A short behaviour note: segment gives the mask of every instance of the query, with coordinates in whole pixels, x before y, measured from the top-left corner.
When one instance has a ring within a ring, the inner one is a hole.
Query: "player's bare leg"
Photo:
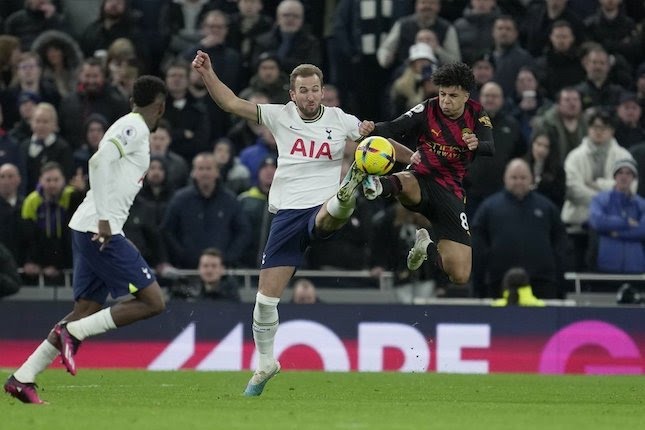
[[[254,340],[258,354],[258,365],[244,392],[244,396],[260,396],[267,382],[280,371],[280,363],[274,358],[274,340],[279,324],[279,316],[277,308],[280,298],[289,281],[295,272],[295,267],[289,266],[282,266],[261,269],[259,279],[259,286],[253,313],[253,323],[252,327]]]
[[[440,240],[436,247],[425,229],[418,229],[415,243],[408,256],[408,266],[410,270],[417,270],[430,254],[433,262],[447,274],[451,282],[458,284],[464,284],[468,282],[472,266],[472,252],[470,247],[461,243],[449,240]],[[381,178],[382,187],[379,187],[378,192],[372,199],[379,195],[386,196],[395,195],[402,204],[409,206],[417,206],[421,201],[421,192],[418,181],[412,173],[405,171]]]
[[[338,230],[345,225],[356,207],[356,199],[352,198],[345,207],[334,207],[332,201],[336,197],[332,197],[327,203],[322,205],[316,216],[315,224],[317,231],[323,234],[323,235],[331,233]],[[329,208],[330,204],[333,207]],[[329,212],[333,212],[333,215]]]
[[[110,308],[111,314],[115,324],[118,327],[128,325],[134,322],[156,316],[165,310],[165,305],[162,291],[156,280],[153,284],[136,292],[134,299],[120,302]]]
[[[400,192],[396,195],[400,202],[405,205],[418,205],[421,201],[421,191],[416,177],[411,172],[403,171],[390,176],[395,176],[400,182]],[[382,193],[386,193],[385,187]],[[395,183],[393,187],[397,187]]]
[[[122,301],[109,308],[103,308],[98,303],[82,299],[76,302],[73,312],[61,323],[56,326],[50,336],[53,342],[58,342],[63,364],[72,375],[76,375],[76,367],[74,356],[81,342],[86,338],[157,315],[165,309],[164,299],[159,285],[156,281],[147,287],[133,293],[134,299]],[[91,309],[91,314],[87,313],[86,309]]]
[[[444,239],[439,241],[437,248],[443,269],[448,276],[451,282],[458,284],[466,284],[470,277],[472,266],[472,250],[470,246],[454,241]]]

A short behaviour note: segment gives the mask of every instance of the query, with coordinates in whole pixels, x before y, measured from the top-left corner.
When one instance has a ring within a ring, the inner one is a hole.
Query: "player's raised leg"
[[[467,245],[456,241],[441,239],[437,245],[431,239],[427,229],[422,228],[416,231],[415,243],[408,253],[407,265],[410,270],[417,270],[425,260],[429,260],[448,275],[450,281],[462,285],[468,281],[472,264],[471,248]],[[422,201],[422,193],[420,185],[415,175],[408,171],[404,171],[392,175],[377,177],[370,176],[363,181],[363,193],[368,199],[372,200],[379,196],[386,197],[396,197],[407,208],[423,213],[419,206]],[[447,217],[460,226],[463,227],[463,223],[458,215],[452,214]]]
[[[344,178],[336,195],[336,199],[332,198],[332,201],[336,200],[342,203],[350,201],[353,198],[355,198],[355,190],[360,186],[364,179],[368,176],[367,173],[360,169],[355,162],[353,162]]]

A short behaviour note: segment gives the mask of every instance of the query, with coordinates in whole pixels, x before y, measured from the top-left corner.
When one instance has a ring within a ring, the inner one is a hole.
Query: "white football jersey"
[[[132,204],[143,183],[143,179],[149,167],[150,159],[149,137],[150,131],[142,116],[137,113],[129,113],[116,121],[106,132],[99,145],[99,153],[102,145],[114,145],[118,150],[119,155],[106,166],[109,170],[108,182],[103,204],[107,212],[104,216],[109,220],[112,234],[122,233],[123,226],[128,216]],[[92,232],[97,233],[99,217],[96,206],[95,199],[99,198],[91,188],[85,198],[70,220],[69,227],[80,232]],[[92,175],[92,167],[89,174]]]
[[[299,116],[295,102],[290,102],[285,105],[277,104],[258,104],[258,122],[268,127],[277,141],[278,157],[277,167],[269,195],[269,211],[274,213],[281,209],[301,209],[314,207],[323,203],[336,193],[339,187],[343,156],[347,138],[355,141],[360,137],[359,128],[360,122],[357,117],[347,114],[339,108],[322,106],[320,114],[315,119],[305,120]]]

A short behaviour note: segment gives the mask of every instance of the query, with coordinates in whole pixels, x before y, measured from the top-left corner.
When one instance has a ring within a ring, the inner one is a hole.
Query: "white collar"
[[[44,140],[44,146],[47,147],[51,146],[56,140],[56,134],[54,133],[50,133]],[[38,139],[35,135],[32,135],[31,139],[31,143],[35,143]]]

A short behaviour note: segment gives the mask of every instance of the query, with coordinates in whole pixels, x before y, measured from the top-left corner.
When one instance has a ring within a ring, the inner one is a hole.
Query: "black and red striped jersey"
[[[451,192],[462,200],[465,193],[462,185],[468,166],[476,154],[481,155],[493,155],[494,151],[491,120],[480,104],[470,99],[466,102],[464,112],[458,119],[452,119],[444,115],[439,105],[439,101],[437,97],[427,100],[392,121],[377,123],[375,129],[371,134],[395,139],[412,138],[416,140],[416,148],[421,156],[421,162],[413,166],[414,170],[420,175],[429,176],[443,187]],[[479,140],[479,145],[476,151],[470,151],[462,138],[463,133],[474,133]]]

